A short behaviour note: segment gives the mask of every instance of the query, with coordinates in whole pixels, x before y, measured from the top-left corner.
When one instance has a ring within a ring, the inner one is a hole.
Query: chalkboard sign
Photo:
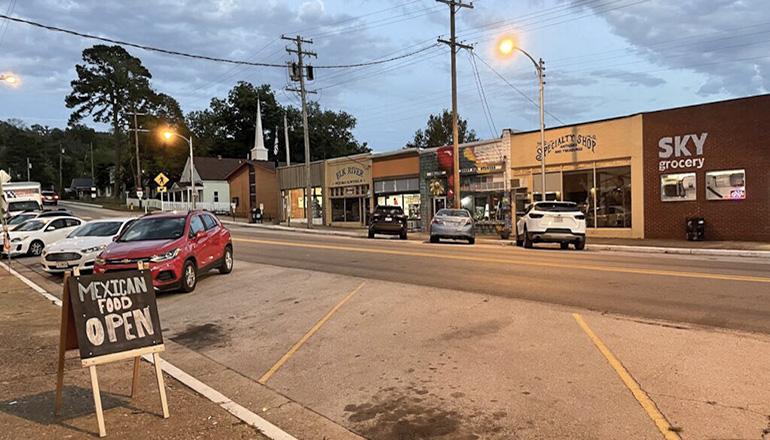
[[[85,359],[163,344],[159,317],[150,270],[135,270],[101,274],[74,276],[68,277],[68,291],[81,359]]]

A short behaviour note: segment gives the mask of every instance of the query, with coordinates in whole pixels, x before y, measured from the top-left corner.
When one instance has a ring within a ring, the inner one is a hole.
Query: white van
[[[25,211],[42,211],[42,204],[41,185],[37,182],[9,182],[2,185],[3,193],[2,195],[7,203],[7,215],[12,216]]]

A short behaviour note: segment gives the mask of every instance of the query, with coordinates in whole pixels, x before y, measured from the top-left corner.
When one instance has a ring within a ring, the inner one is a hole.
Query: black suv
[[[377,206],[370,218],[368,233],[368,238],[374,238],[375,234],[399,235],[400,239],[404,240],[407,239],[407,218],[402,208],[398,206]]]

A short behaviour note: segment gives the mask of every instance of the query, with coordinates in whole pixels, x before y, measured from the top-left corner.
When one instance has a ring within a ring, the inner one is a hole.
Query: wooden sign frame
[[[169,412],[161,366],[161,359],[159,353],[165,350],[163,343],[151,346],[99,356],[81,360],[81,367],[89,369],[98,427],[100,437],[106,437],[106,432],[97,372],[95,368],[99,365],[134,358],[130,398],[136,397],[139,375],[139,370],[142,356],[152,354],[155,373],[160,396],[162,411],[164,419],[169,417]],[[62,395],[65,357],[66,351],[79,348],[75,326],[68,281],[71,276],[80,276],[79,269],[75,267],[71,275],[69,271],[65,273],[64,280],[58,361],[54,410],[55,415],[59,415],[62,403]],[[143,263],[139,261],[138,270],[145,270]]]

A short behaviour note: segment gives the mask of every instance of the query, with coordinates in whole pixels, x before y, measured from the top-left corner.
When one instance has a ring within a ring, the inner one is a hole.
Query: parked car
[[[7,216],[12,217],[23,212],[42,211],[42,206],[35,200],[12,200],[8,201]]]
[[[377,206],[370,218],[368,233],[368,238],[374,238],[376,234],[399,235],[400,239],[407,240],[407,218],[403,210],[400,206]]]
[[[96,259],[93,273],[102,273],[135,269],[140,261],[150,266],[155,290],[164,290],[179,289],[184,292],[192,292],[195,288],[199,275],[215,267],[223,274],[231,273],[233,266],[233,248],[230,233],[213,214],[205,211],[198,210],[186,212],[169,212],[146,215],[138,219],[121,233]]]
[[[49,245],[64,238],[83,223],[81,219],[69,216],[60,216],[56,217],[28,220],[9,232],[11,243],[11,249],[10,253],[12,256],[21,255],[40,256],[45,248]]]
[[[431,222],[429,229],[431,243],[437,243],[442,239],[456,239],[467,240],[469,244],[475,244],[475,227],[473,219],[469,211],[465,209],[441,209],[436,213]]]
[[[46,190],[42,190],[44,191],[41,191],[42,200],[42,204],[44,205],[48,204],[53,205],[58,205],[59,198],[59,194],[54,191]]]
[[[526,207],[524,215],[517,221],[517,245],[532,248],[533,244],[543,242],[560,243],[562,249],[568,249],[569,245],[573,244],[576,250],[583,250],[586,242],[586,225],[584,213],[579,209],[578,205],[572,202],[547,201],[543,202],[536,202]]]
[[[13,230],[25,222],[32,219],[36,219],[67,216],[76,217],[69,211],[64,208],[60,208],[56,210],[35,211],[35,210],[22,212],[22,213],[15,215],[8,220],[9,230]]]
[[[81,270],[92,270],[97,256],[128,226],[136,220],[135,218],[110,218],[90,221],[72,231],[67,237],[48,246],[43,252],[41,259],[41,265],[46,272],[53,273],[62,273],[75,267]]]

